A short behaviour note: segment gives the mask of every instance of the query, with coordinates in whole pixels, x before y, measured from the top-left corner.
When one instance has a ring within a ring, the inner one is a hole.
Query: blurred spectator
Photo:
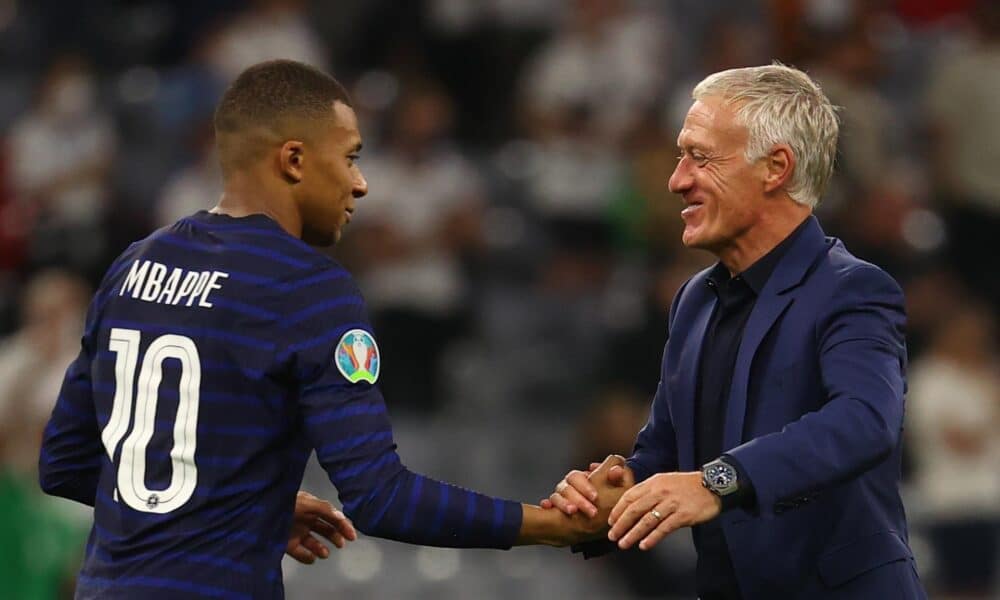
[[[66,365],[76,356],[83,327],[83,315],[90,295],[87,286],[77,277],[58,271],[48,271],[35,276],[26,286],[23,298],[23,324],[18,332],[0,342],[0,536],[4,541],[0,551],[0,579],[3,583],[5,597],[27,600],[69,597],[72,579],[78,566],[89,519],[82,507],[41,494],[37,484],[37,466],[42,430],[56,401]]]
[[[535,127],[548,128],[553,121],[559,121],[565,113],[581,109],[593,117],[596,128],[613,141],[627,130],[637,117],[656,102],[667,80],[667,29],[659,14],[640,10],[630,0],[571,0],[564,26],[542,47],[525,72],[522,87],[526,110]]]
[[[604,381],[615,385],[627,386],[642,393],[649,402],[655,394],[659,380],[662,356],[668,333],[667,328],[668,312],[676,292],[692,274],[712,263],[709,253],[685,253],[650,270],[640,285],[644,286],[643,305],[633,319],[616,318],[614,332],[604,356],[605,368]]]
[[[220,80],[226,82],[232,81],[243,69],[255,63],[278,58],[284,58],[304,62],[325,70],[329,64],[329,50],[310,24],[310,18],[304,0],[256,0],[249,9],[228,21],[213,37],[207,60],[215,69]]]
[[[439,360],[448,343],[465,330],[468,316],[466,280],[462,269],[463,261],[481,247],[480,216],[485,205],[482,182],[475,168],[456,152],[450,137],[453,113],[450,99],[436,87],[417,83],[403,94],[393,116],[388,138],[381,152],[364,158],[364,171],[371,182],[368,196],[359,201],[359,207],[346,241],[357,257],[361,283],[370,306],[386,367],[381,383],[389,402],[415,409],[430,409],[444,400],[439,384]]]
[[[933,338],[942,315],[947,314],[965,301],[965,291],[953,272],[947,265],[931,263],[907,280],[903,280],[906,302],[907,324],[907,348],[910,361],[914,362],[922,358]]]
[[[76,357],[83,328],[83,320],[89,297],[87,286],[78,278],[62,271],[46,271],[37,275],[26,285],[22,300],[22,326],[16,333],[0,342],[0,428],[2,432],[4,463],[30,473],[35,468],[41,431],[55,403],[66,366]]]
[[[934,136],[931,145],[933,169],[954,235],[952,239],[955,263],[970,284],[985,291],[1000,309],[1000,282],[991,277],[983,278],[978,265],[984,249],[991,247],[1000,228],[1000,151],[1000,102],[997,97],[1000,86],[1000,4],[990,0],[981,0],[973,14],[975,36],[953,52],[940,56],[932,68],[927,98],[930,123]]]
[[[613,186],[620,180],[622,166],[620,157],[615,147],[602,139],[594,129],[591,115],[583,107],[567,111],[557,121],[550,123],[548,129],[537,145],[529,146],[531,153],[526,182],[529,202],[543,220],[575,220],[599,225],[607,218],[612,199]]]
[[[892,164],[883,159],[878,180],[857,188],[857,192],[840,207],[832,207],[836,213],[823,224],[829,228],[841,229],[856,255],[883,268],[896,277],[904,279],[914,272],[923,256],[939,249],[945,238],[944,225],[936,215],[921,206],[919,195],[924,183],[920,174],[902,164]]]
[[[706,26],[706,32],[700,47],[683,49],[689,56],[684,57],[698,66],[687,73],[683,81],[671,86],[664,117],[666,126],[672,131],[678,131],[692,102],[691,93],[695,85],[710,73],[735,68],[766,64],[772,59],[770,46],[773,42],[769,36],[765,24],[747,17],[739,17],[729,11],[713,16]],[[670,145],[671,150],[676,148],[675,138]]]
[[[115,155],[116,135],[112,120],[98,105],[97,91],[98,83],[93,72],[84,61],[73,55],[64,55],[54,61],[43,79],[34,107],[14,123],[8,141],[8,157],[11,162],[11,181],[15,192],[34,223],[35,232],[29,252],[31,263],[45,265],[68,263],[80,269],[97,269],[106,249],[103,225],[111,194],[108,175]]]
[[[655,257],[672,256],[682,249],[681,238],[683,223],[679,215],[682,204],[677,196],[669,192],[663,174],[672,172],[677,161],[676,134],[661,125],[659,116],[651,110],[626,138],[624,145],[626,161],[609,191],[609,205],[606,217],[614,228],[619,249]]]
[[[850,203],[858,193],[869,189],[878,182],[886,167],[893,159],[890,153],[890,128],[895,122],[892,108],[879,92],[876,84],[884,68],[878,48],[872,43],[872,35],[862,22],[844,30],[825,32],[816,36],[824,41],[813,43],[820,48],[811,70],[832,103],[842,108],[839,112],[841,127],[837,168],[834,174],[833,192],[842,196],[833,200]],[[832,200],[828,196],[824,202]]]
[[[171,177],[165,186],[157,202],[155,210],[155,227],[161,227],[171,224],[181,218],[192,214],[198,211],[211,209],[218,201],[222,193],[222,185],[221,170],[216,152],[213,131],[209,126],[204,126],[196,136],[193,162]]]
[[[930,515],[930,535],[934,550],[934,562],[938,567],[939,592],[985,598],[996,592],[994,576],[1000,542],[1000,472],[997,468],[1000,463],[1000,358],[995,341],[996,319],[983,305],[968,302],[954,305],[946,312],[926,357],[913,366],[908,404],[908,420],[915,462],[914,490],[922,508]]]

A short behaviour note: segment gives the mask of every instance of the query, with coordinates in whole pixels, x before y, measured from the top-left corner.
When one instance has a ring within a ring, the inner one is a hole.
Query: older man
[[[692,526],[698,555],[697,586],[700,598],[924,598],[907,539],[907,525],[898,489],[906,366],[903,296],[897,283],[884,271],[851,255],[840,241],[826,237],[812,213],[831,175],[839,128],[834,107],[808,75],[778,64],[717,72],[698,85],[678,139],[680,160],[668,186],[683,198],[684,244],[715,253],[719,263],[693,276],[678,292],[669,313],[669,335],[651,413],[625,469],[615,475],[625,487],[637,480],[610,513],[608,538],[622,548],[648,549],[679,528]],[[545,504],[595,515],[597,492],[583,471],[572,471]]]

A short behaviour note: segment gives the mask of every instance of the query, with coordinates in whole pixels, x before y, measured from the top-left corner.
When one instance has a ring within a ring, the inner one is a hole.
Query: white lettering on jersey
[[[221,280],[228,278],[229,273],[218,271],[191,271],[176,267],[170,269],[164,264],[148,260],[143,261],[135,260],[131,266],[121,285],[119,296],[130,294],[132,298],[152,303],[167,304],[177,306],[186,298],[185,306],[191,307],[197,299],[197,307],[212,308],[213,304],[209,299],[212,292],[222,288]]]

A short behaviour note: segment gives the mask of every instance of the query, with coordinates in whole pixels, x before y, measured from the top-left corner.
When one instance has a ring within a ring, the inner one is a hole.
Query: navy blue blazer
[[[826,237],[814,216],[778,264],[754,305],[740,344],[725,415],[723,448],[742,468],[755,487],[757,502],[753,509],[732,509],[719,516],[744,598],[823,598],[877,599],[925,597],[914,566],[899,489],[906,364],[904,299],[899,285],[884,271],[851,255],[839,240]],[[659,472],[699,470],[695,460],[695,391],[700,353],[716,299],[706,283],[708,268],[684,283],[672,304],[659,386],[647,425],[640,431],[630,464],[639,481]]]

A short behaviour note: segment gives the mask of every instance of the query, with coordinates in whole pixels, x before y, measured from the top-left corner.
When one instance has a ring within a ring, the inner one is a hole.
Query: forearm
[[[560,546],[564,536],[560,527],[560,511],[546,510],[534,505],[522,504],[523,518],[515,545],[540,545]]]
[[[870,469],[886,457],[898,443],[899,423],[888,423],[862,409],[851,401],[843,401],[828,406],[819,412],[807,414],[799,420],[786,426],[782,431],[757,438],[727,452],[738,461],[753,482],[758,504],[764,512],[773,511],[775,502],[797,498],[820,491],[855,477]]]
[[[638,433],[632,455],[626,461],[638,483],[657,473],[674,471],[678,469],[677,458],[676,437],[667,403],[665,385],[661,382],[652,403],[648,422]]]
[[[410,471],[397,462],[394,472],[373,476],[368,484],[339,486],[345,513],[354,521],[357,528],[367,535],[414,544],[445,547],[507,549],[515,544],[522,521],[522,506],[518,503],[487,496],[456,486],[440,482]]]
[[[588,521],[582,514],[578,513],[572,516],[568,516],[557,510],[543,508],[534,505],[522,504],[523,518],[518,536],[515,545],[544,545],[560,547],[603,538],[603,528],[595,530],[593,524],[588,525]]]

